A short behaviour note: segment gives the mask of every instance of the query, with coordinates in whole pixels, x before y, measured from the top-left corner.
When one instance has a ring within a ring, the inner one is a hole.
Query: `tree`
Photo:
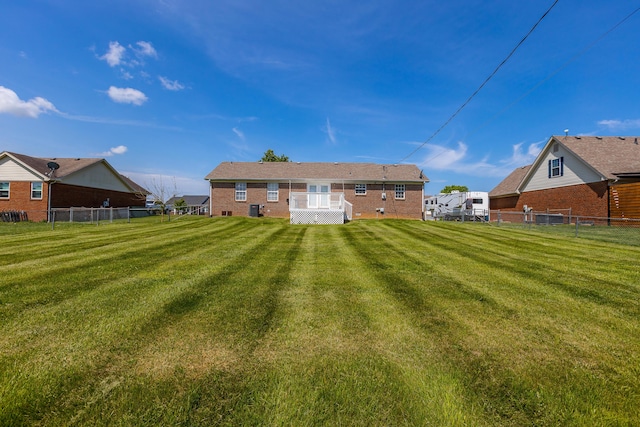
[[[467,186],[455,185],[446,185],[441,191],[442,194],[448,194],[454,192],[452,191],[467,192],[469,191]]]
[[[175,178],[173,180],[172,186],[169,186],[163,182],[162,175],[158,179],[152,178],[151,185],[146,185],[150,192],[149,196],[153,201],[155,206],[158,206],[161,210],[161,222],[163,222],[166,209],[167,201],[172,198],[177,196],[177,188]]]
[[[181,199],[177,200],[173,205],[175,211],[180,213],[184,213],[187,210],[188,206],[186,202],[182,197]]]
[[[264,154],[262,158],[261,159],[262,162],[290,162],[289,157],[283,154],[279,156],[275,154],[273,150],[272,149],[268,149]]]

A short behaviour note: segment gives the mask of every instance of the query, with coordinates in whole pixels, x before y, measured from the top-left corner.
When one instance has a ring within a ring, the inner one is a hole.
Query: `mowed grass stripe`
[[[121,376],[113,380],[119,383],[117,392],[121,395],[115,403],[134,420],[144,419],[148,414],[126,406],[132,395],[138,401],[148,402],[148,408],[158,396],[137,396],[137,388],[141,380],[155,390],[163,388],[163,384],[171,384],[188,399],[197,394],[199,404],[211,409],[221,403],[235,414],[256,392],[243,384],[252,382],[256,365],[253,354],[265,334],[277,324],[281,288],[286,287],[291,255],[297,252],[297,244],[302,240],[305,230],[281,227],[256,244],[253,250],[243,254],[243,260],[210,275],[205,275],[177,298],[164,305],[149,322],[152,327],[144,326],[137,337],[134,352],[135,366],[113,366],[110,370],[122,371]],[[158,417],[158,422],[164,424],[172,417],[173,413],[164,413],[159,409],[152,417]],[[98,406],[82,415],[92,420],[106,408]],[[220,385],[219,378],[232,379],[233,385]],[[210,410],[190,416],[208,418]],[[184,387],[185,380],[194,382],[190,386]],[[131,370],[138,375],[132,376],[127,373]]]
[[[12,313],[23,312],[31,308],[37,309],[46,304],[61,302],[78,294],[122,279],[152,276],[157,273],[166,276],[167,267],[178,260],[182,263],[184,254],[191,254],[201,246],[209,238],[229,241],[227,236],[242,235],[242,224],[237,224],[230,229],[221,224],[221,230],[211,227],[203,234],[197,226],[185,232],[180,230],[174,238],[172,234],[178,232],[175,228],[150,231],[143,237],[136,233],[131,236],[122,235],[115,238],[110,230],[103,229],[100,235],[104,243],[95,249],[79,251],[68,251],[64,245],[59,243],[57,255],[26,262],[16,263],[5,269],[5,276],[0,282],[0,299],[5,307],[0,313],[0,319],[10,317]],[[249,232],[245,226],[243,232]],[[37,254],[38,247],[33,252]]]
[[[265,241],[279,229],[271,227],[266,229],[267,233],[260,237],[253,234],[248,238],[236,230],[214,242],[216,246],[208,246],[198,239],[205,237],[200,233],[190,237],[180,233],[185,245],[196,249],[188,253],[190,260],[186,264],[180,256],[173,255],[172,248],[158,241],[165,246],[166,258],[149,257],[163,267],[158,267],[161,271],[153,277],[140,280],[128,270],[122,282],[101,275],[102,287],[86,287],[83,292],[72,291],[73,296],[62,304],[45,304],[39,312],[32,311],[6,325],[7,336],[24,338],[1,344],[8,350],[2,354],[7,357],[2,364],[6,367],[12,365],[11,360],[19,360],[34,354],[48,354],[55,355],[41,366],[58,381],[54,371],[74,369],[75,364],[88,365],[88,369],[100,365],[101,355],[106,348],[110,351],[128,348],[127,342],[137,345],[140,334],[147,334],[159,327],[194,302],[190,275],[195,273],[196,277],[203,274],[199,267],[190,272],[190,265],[207,265],[224,271],[221,277],[242,264],[241,259],[249,252],[263,252]],[[60,277],[60,284],[79,282],[73,275],[73,271],[69,271],[69,276]],[[168,273],[175,267],[187,267],[183,274]],[[43,362],[33,358],[34,369]],[[46,388],[45,384],[36,384],[33,389]],[[202,253],[198,257],[198,248],[209,248]],[[121,272],[118,263],[110,266]],[[26,375],[31,378],[33,373],[25,370]],[[34,399],[29,399],[29,405],[35,404]],[[91,275],[91,271],[85,271],[82,275]],[[64,361],[58,360],[57,355],[64,357]],[[79,328],[79,323],[89,326]],[[200,282],[208,280],[206,275]]]
[[[268,425],[303,425],[337,423],[346,419],[351,424],[390,425],[402,419],[407,424],[419,425],[428,422],[441,424],[472,417],[456,398],[455,383],[430,356],[431,341],[424,339],[406,316],[406,311],[387,295],[385,287],[371,272],[354,261],[354,253],[340,227],[318,227],[309,229],[291,277],[292,285],[284,295],[282,326],[268,334],[265,344],[257,355],[268,368],[265,382],[271,385],[257,399],[268,418]]]
[[[478,237],[456,229],[458,239],[447,233],[439,239],[430,235],[426,241],[433,241],[447,258],[435,264],[448,265],[441,273],[448,278],[457,276],[461,286],[471,286],[480,290],[480,295],[489,294],[500,299],[501,305],[508,305],[513,315],[497,318],[484,310],[474,310],[474,306],[464,305],[447,310],[464,323],[472,333],[466,337],[470,355],[485,347],[486,357],[508,367],[509,371],[518,373],[518,379],[529,378],[532,384],[540,384],[540,364],[548,364],[551,370],[576,370],[575,376],[601,376],[630,358],[637,361],[637,323],[638,285],[636,280],[631,286],[620,282],[637,276],[637,270],[628,263],[618,263],[624,267],[601,287],[609,295],[617,294],[618,288],[623,289],[623,295],[617,297],[615,302],[602,298],[589,298],[585,301],[584,295],[565,290],[575,286],[572,281],[573,275],[563,273],[574,271],[583,277],[581,286],[601,288],[598,275],[590,282],[588,257],[573,259],[571,251],[565,251],[566,258],[560,267],[555,267],[553,259],[544,257],[550,243],[534,236],[529,242],[530,253],[533,257],[548,262],[547,268],[519,275],[514,273],[522,263],[512,262],[513,268],[485,268],[493,264],[477,246]],[[590,393],[588,387],[577,387],[578,391],[587,397],[576,406],[588,412],[594,410],[604,417],[607,413],[606,405],[618,406],[618,401],[613,399],[604,404]],[[438,225],[405,223],[398,226],[426,231],[427,235],[444,232]],[[546,413],[539,403],[524,409],[524,414],[514,414],[515,418],[537,416],[543,417]],[[634,377],[619,376],[619,388],[638,388],[638,383]],[[475,356],[466,359],[474,363],[469,366],[472,372],[481,366],[478,372],[496,372],[483,367],[482,357],[474,362]],[[630,252],[625,248],[609,248],[611,258],[623,259]],[[483,377],[482,385],[495,383],[504,388],[504,383],[492,378]],[[620,340],[609,341],[607,337],[614,328],[620,335]],[[559,384],[553,375],[546,379],[550,388]],[[580,253],[589,252],[588,246],[573,247]],[[584,365],[584,360],[598,360],[599,364],[588,366]],[[503,354],[510,354],[514,360],[501,361]],[[504,251],[501,258],[513,257],[513,252]],[[500,394],[499,387],[497,391],[486,390],[491,396]],[[466,246],[456,254],[456,247],[466,242]],[[525,397],[514,396],[517,406]],[[384,244],[391,244],[390,229]],[[530,390],[525,381],[519,387]],[[479,250],[469,253],[468,246]],[[505,408],[493,408],[498,412],[504,412]],[[563,242],[557,241],[553,245],[561,246]],[[546,271],[556,269],[555,275]],[[476,307],[487,306],[479,302]],[[461,256],[475,261],[466,261]],[[407,256],[415,252],[406,251]],[[456,268],[464,264],[464,269]]]
[[[97,240],[74,258],[61,242],[51,254],[66,281],[55,293],[54,283],[0,293],[0,320],[10,327],[0,340],[0,425],[275,425],[467,425],[633,425],[638,419],[640,329],[636,313],[639,294],[636,271],[629,263],[639,252],[613,244],[581,245],[524,232],[484,227],[468,230],[467,225],[395,221],[358,221],[342,226],[292,226],[282,220],[233,218],[207,219],[151,225],[120,231],[112,242],[95,226],[70,234],[74,249],[99,236],[116,255],[100,269]],[[33,268],[26,258],[11,267],[17,272]],[[592,264],[602,252],[611,272]],[[26,254],[26,248],[13,248],[14,253]],[[574,270],[579,283],[570,281]]]

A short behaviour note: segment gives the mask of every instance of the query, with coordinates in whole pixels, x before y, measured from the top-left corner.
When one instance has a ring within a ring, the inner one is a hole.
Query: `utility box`
[[[260,204],[250,204],[249,209],[249,216],[252,217],[259,217]]]

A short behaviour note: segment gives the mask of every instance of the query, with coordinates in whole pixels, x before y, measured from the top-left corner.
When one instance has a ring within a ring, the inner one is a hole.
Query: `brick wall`
[[[395,200],[395,184],[367,184],[366,191],[366,195],[355,195],[355,184],[345,184],[344,189],[345,197],[347,201],[353,204],[353,218],[379,218],[422,219],[423,194],[421,185],[405,184],[405,200]],[[335,183],[333,191],[342,191],[342,184],[337,185]],[[386,195],[386,200],[381,199],[383,191]],[[383,207],[384,213],[376,211]]]
[[[109,207],[119,207],[144,206],[145,202],[144,198],[138,194],[78,186],[57,183],[52,185],[51,200],[51,208],[81,207],[102,207],[105,200],[109,199]]]
[[[54,183],[51,187],[51,208],[81,207],[102,207],[104,201],[108,198],[110,207],[144,206],[145,202],[144,198],[136,194],[69,185],[58,183]],[[0,199],[0,211],[26,211],[30,221],[47,221],[49,186],[48,182],[43,183],[42,200],[31,200],[31,182],[21,181],[10,182],[10,199]]]
[[[393,218],[422,219],[422,205],[423,201],[422,186],[417,184],[406,184],[405,200],[394,200],[394,185],[386,184],[384,188],[386,195],[386,201],[382,200],[383,184],[367,184],[367,194],[363,196],[355,196],[355,184],[331,184],[331,192],[344,192],[346,200],[353,204],[353,218]],[[211,184],[212,216],[220,216],[225,212],[230,212],[235,216],[248,216],[250,204],[257,204],[264,205],[262,212],[264,216],[289,218],[289,205],[287,200],[290,188],[288,183],[280,183],[279,188],[279,202],[267,202],[266,189],[266,183],[247,183],[247,200],[243,202],[235,201],[235,183],[219,183],[215,182]],[[291,192],[306,192],[308,186],[304,183],[291,183]],[[384,214],[377,212],[378,208],[384,208]]]
[[[492,210],[519,211],[523,210],[524,204],[536,211],[542,211],[558,209],[566,209],[571,208],[571,215],[585,216],[608,217],[608,182],[601,182],[585,184],[541,190],[526,192],[522,193],[519,197],[496,199],[491,199],[490,206]]]
[[[48,183],[43,183],[42,195],[42,199],[31,199],[31,182],[25,181],[15,181],[10,183],[10,190],[9,199],[0,199],[0,211],[26,211],[28,215],[29,220],[34,221],[42,221],[47,219],[48,199]]]

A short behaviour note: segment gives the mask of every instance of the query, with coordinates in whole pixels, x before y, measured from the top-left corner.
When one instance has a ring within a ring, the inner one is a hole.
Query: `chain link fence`
[[[70,208],[53,208],[49,211],[45,210],[34,210],[30,211],[20,210],[10,210],[0,211],[0,222],[16,223],[21,222],[48,222],[53,224],[58,223],[83,223],[94,224],[102,222],[127,221],[137,218],[144,218],[161,214],[160,209],[139,207],[141,208],[129,207],[115,208],[111,207],[103,208],[95,208],[74,207]]]
[[[501,227],[510,227],[531,230],[563,236],[584,238],[631,245],[640,246],[640,219],[583,216],[573,215],[570,209],[539,212],[534,211],[520,212],[496,210],[490,212],[490,224]]]

